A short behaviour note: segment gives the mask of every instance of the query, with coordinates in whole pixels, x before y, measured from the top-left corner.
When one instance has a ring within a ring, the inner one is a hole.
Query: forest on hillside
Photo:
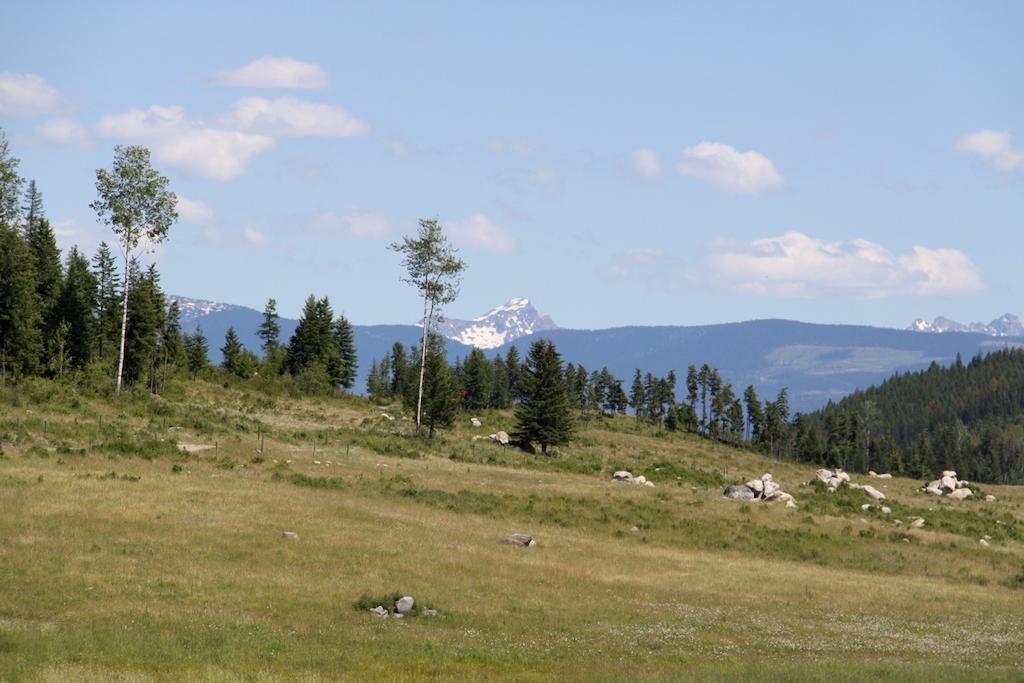
[[[1024,484],[1024,349],[1006,349],[983,356],[977,355],[966,365],[959,357],[947,368],[934,363],[926,370],[896,375],[878,386],[855,392],[836,404],[810,414],[798,416],[793,425],[793,451],[797,459],[856,470],[890,471],[923,478],[945,469],[956,470],[961,478],[999,483]]]

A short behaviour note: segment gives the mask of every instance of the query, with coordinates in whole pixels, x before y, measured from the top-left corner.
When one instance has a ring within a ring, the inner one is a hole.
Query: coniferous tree
[[[198,325],[193,333],[185,335],[184,340],[188,368],[194,380],[208,365],[208,345],[207,338]]]
[[[756,389],[753,385],[749,385],[744,392],[744,402],[746,407],[747,423],[746,438],[752,442],[756,443],[760,440],[764,419],[764,413]]]
[[[96,357],[106,360],[117,346],[120,323],[120,307],[121,295],[116,261],[109,247],[105,242],[101,242],[92,260],[93,273],[97,281],[96,328]]]
[[[18,173],[19,160],[11,155],[5,131],[0,127],[0,227],[5,227],[16,230],[19,217],[19,202],[21,198],[23,179]]]
[[[159,344],[161,355],[161,365],[179,368],[187,367],[187,358],[181,328],[181,317],[179,304],[175,299],[168,308]]]
[[[492,382],[491,367],[481,349],[475,348],[469,353],[462,369],[463,406],[466,411],[478,411],[490,406],[492,390]]]
[[[520,394],[520,379],[522,370],[520,356],[518,349],[514,345],[509,347],[508,351],[506,355],[505,363],[508,380],[508,393],[510,402],[516,402]]]
[[[639,368],[636,368],[629,396],[629,405],[634,409],[634,414],[638,419],[642,417],[646,407],[645,396],[645,385]]]
[[[157,345],[164,325],[166,308],[164,296],[159,286],[159,276],[153,264],[143,271],[137,260],[129,263],[130,274],[129,285],[130,289],[124,353],[124,379],[130,384],[141,380],[146,381],[150,391],[156,391],[156,370],[159,359]]]
[[[548,447],[567,444],[573,436],[574,428],[569,400],[566,394],[561,359],[553,343],[547,340],[538,340],[533,342],[526,360],[522,377],[523,397],[515,412],[516,422],[513,437],[520,442],[528,444],[539,443],[542,453],[547,453]]]
[[[512,404],[507,366],[504,359],[500,355],[496,355],[491,362],[491,373],[492,385],[489,403],[489,407],[501,409],[508,408]]]
[[[221,347],[222,359],[222,367],[232,374],[238,374],[239,369],[239,361],[242,353],[243,347],[233,326],[229,326],[225,336],[224,346]]]
[[[97,295],[97,284],[86,257],[78,251],[77,247],[73,247],[67,258],[67,268],[56,309],[56,318],[67,325],[66,336],[66,353],[69,364],[76,368],[83,368],[89,363],[95,346],[96,322],[94,317]]]
[[[390,394],[394,397],[400,397],[406,395],[406,389],[408,382],[409,367],[408,360],[405,349],[400,342],[395,342],[392,347],[390,359],[391,378],[390,383]]]
[[[278,322],[279,318],[276,307],[276,299],[270,298],[265,306],[263,313],[263,320],[258,329],[257,336],[262,340],[262,348],[265,358],[270,354],[273,349],[279,345],[280,327]]]
[[[436,430],[442,428],[450,428],[454,423],[458,408],[458,390],[451,370],[445,358],[445,343],[443,338],[432,333],[428,339],[428,350],[426,356],[426,366],[423,373],[422,412],[422,422],[428,429],[428,438],[432,438]]]
[[[0,384],[5,383],[8,375],[20,376],[33,373],[37,370],[42,350],[42,343],[31,253],[26,243],[15,227],[0,222]],[[0,173],[3,172],[3,157],[0,153]]]
[[[346,390],[354,387],[358,364],[354,338],[354,332],[352,326],[344,315],[340,315],[334,324],[333,331],[337,346],[341,364],[339,382],[340,386]]]

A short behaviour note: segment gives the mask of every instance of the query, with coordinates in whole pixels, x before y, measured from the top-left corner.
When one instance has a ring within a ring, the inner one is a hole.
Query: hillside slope
[[[754,454],[650,429],[624,417],[585,423],[577,440],[548,459],[472,438],[510,425],[509,413],[483,413],[481,429],[465,420],[432,443],[409,437],[410,424],[397,407],[386,407],[394,422],[360,398],[285,400],[199,381],[170,386],[162,398],[130,392],[119,399],[93,398],[71,388],[38,381],[0,394],[4,457],[0,459],[0,568],[5,590],[0,606],[0,679],[58,680],[119,678],[232,680],[243,679],[672,680],[744,676],[793,680],[857,679],[940,680],[1014,679],[1024,658],[1024,616],[1019,608],[1024,582],[1024,493],[1012,487],[985,487],[999,502],[931,500],[920,494],[918,480],[873,481],[887,495],[888,515],[860,491],[829,492],[810,484],[814,467],[774,462]],[[768,471],[796,497],[798,509],[722,498],[722,486]],[[382,600],[391,593],[408,594],[438,610],[439,616],[381,620],[353,606],[363,595]],[[610,474],[621,467],[651,478],[655,488],[613,483]],[[532,534],[538,545],[527,549],[499,543],[511,531]],[[907,528],[916,516],[927,520],[923,528]]]

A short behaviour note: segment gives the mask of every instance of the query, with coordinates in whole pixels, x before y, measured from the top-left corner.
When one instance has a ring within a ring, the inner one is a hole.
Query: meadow
[[[857,489],[830,493],[812,481],[815,469],[648,426],[623,416],[582,421],[577,439],[548,458],[474,438],[513,426],[510,412],[485,412],[477,429],[466,417],[431,441],[414,437],[410,416],[398,406],[376,406],[357,396],[331,399],[267,396],[240,385],[176,381],[160,397],[133,390],[117,398],[67,384],[33,380],[0,391],[0,679],[7,680],[578,680],[612,681],[759,678],[770,680],[1022,680],[1024,671],[1024,490],[983,484],[968,501],[928,498],[916,480],[853,478],[883,490],[892,513],[860,508],[871,500]],[[722,488],[769,472],[797,499],[797,508],[724,499]],[[382,620],[365,611],[366,598],[407,594],[439,611],[437,616]],[[654,488],[612,482],[618,468],[654,480]],[[530,533],[538,544],[530,549],[500,543],[512,532]],[[915,515],[927,520],[923,529],[908,528]]]

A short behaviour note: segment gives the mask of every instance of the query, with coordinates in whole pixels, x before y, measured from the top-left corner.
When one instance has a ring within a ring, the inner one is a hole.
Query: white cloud
[[[211,127],[187,117],[181,106],[152,106],[146,109],[133,109],[121,114],[104,116],[99,120],[98,131],[104,136],[132,143],[141,143],[150,146],[156,160],[181,167],[206,178],[222,181],[230,180],[240,175],[251,158],[274,148],[275,140],[269,136]]]
[[[987,128],[962,136],[953,149],[959,152],[973,154],[992,165],[997,170],[1003,172],[1011,172],[1024,167],[1024,149],[1011,146],[1011,137],[1009,131],[998,131]]]
[[[288,98],[270,99],[252,97],[239,100],[224,121],[232,127],[270,135],[292,137],[314,136],[321,137],[353,137],[365,135],[369,132],[369,125],[355,117],[343,107]]]
[[[782,186],[783,179],[771,160],[757,151],[740,152],[731,146],[723,143],[703,141],[682,151],[682,158],[678,165],[679,171],[685,175],[704,180],[721,189],[740,194],[755,194],[767,190],[775,189]]]
[[[8,72],[0,72],[0,115],[16,117],[29,117],[56,112],[63,107],[63,99],[58,91],[43,78],[33,74],[19,74]]]
[[[85,147],[91,143],[91,137],[88,130],[73,120],[60,118],[46,121],[35,128],[36,137],[49,144],[73,147]]]
[[[763,296],[786,298],[823,298],[876,299],[900,296],[954,295],[978,291],[985,288],[980,273],[967,255],[957,250],[916,246],[906,253],[895,255],[881,245],[863,239],[829,242],[812,238],[799,232],[789,232],[782,235],[743,243],[719,243],[713,250],[709,260],[712,269],[725,285],[740,291]]]
[[[281,89],[324,90],[329,86],[329,78],[324,69],[317,64],[286,57],[268,57],[257,59],[239,68],[217,70],[212,77],[212,81],[218,85]]]
[[[77,246],[81,252],[88,257],[98,245],[100,240],[92,233],[85,229],[74,220],[69,218],[65,218],[56,222],[52,226],[57,244],[61,251],[66,254],[72,246]]]
[[[502,253],[514,251],[515,242],[509,234],[483,214],[477,213],[464,220],[448,221],[443,223],[445,231],[457,245]]]
[[[243,230],[243,237],[248,244],[255,246],[264,246],[267,240],[264,234],[257,230],[249,226],[245,226]]]
[[[203,202],[189,199],[180,194],[177,194],[177,211],[181,220],[190,223],[198,225],[205,225],[211,223],[214,218],[214,213],[211,207]]]
[[[332,236],[343,236],[361,238],[371,238],[385,236],[391,232],[391,224],[383,217],[376,214],[364,212],[337,212],[329,211],[316,214],[306,227],[307,231],[317,234]]]
[[[646,148],[641,148],[632,152],[629,157],[629,169],[638,177],[647,180],[653,180],[658,179],[661,175],[661,168],[660,155],[654,150]]]

